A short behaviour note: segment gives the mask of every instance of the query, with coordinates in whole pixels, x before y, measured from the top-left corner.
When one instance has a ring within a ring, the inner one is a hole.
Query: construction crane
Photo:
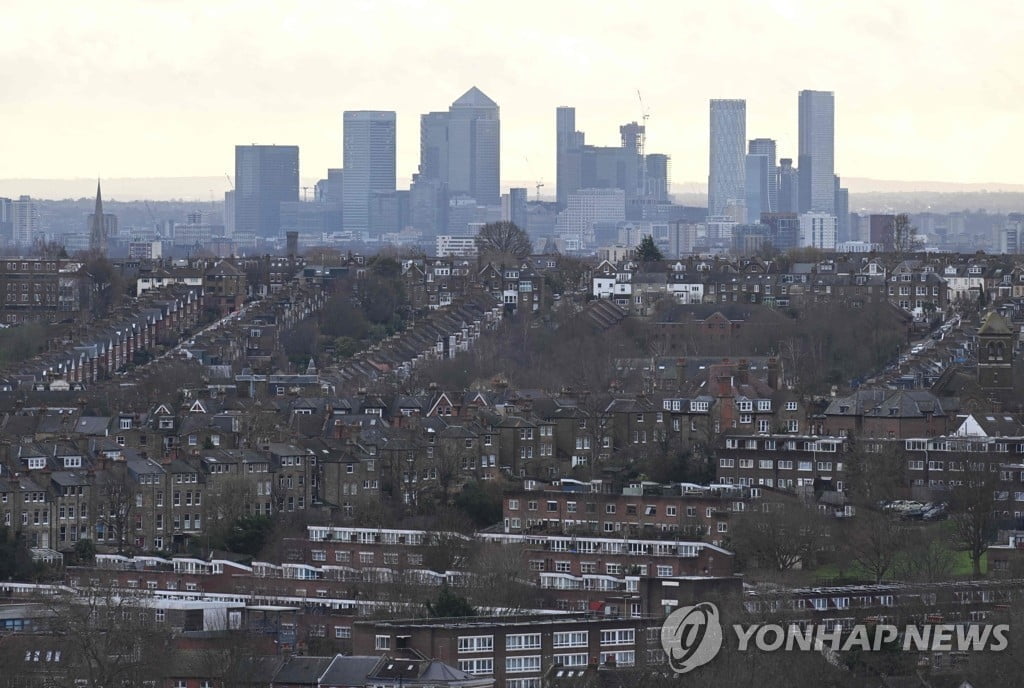
[[[232,180],[230,176],[225,172],[225,176],[228,182],[232,189],[234,189],[234,185]]]
[[[646,198],[648,194],[647,183],[647,166],[645,154],[646,123],[650,115],[649,109],[645,107],[640,90],[637,88],[637,94],[640,107],[642,120],[638,143],[638,156],[640,168],[640,181],[641,199]]]
[[[535,184],[536,201],[540,202],[540,189],[545,186],[543,180],[538,180]],[[528,156],[524,155],[524,159],[526,163],[531,176],[534,171],[532,165],[529,160]]]

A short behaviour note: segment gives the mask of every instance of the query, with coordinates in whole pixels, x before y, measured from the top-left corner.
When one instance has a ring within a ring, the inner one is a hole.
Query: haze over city
[[[5,7],[6,32],[0,55],[11,68],[0,107],[5,124],[0,139],[0,179],[220,176],[233,170],[233,145],[252,142],[299,145],[303,178],[320,178],[328,167],[341,167],[342,111],[364,109],[397,110],[397,175],[401,181],[417,170],[420,114],[444,108],[473,84],[501,105],[501,186],[543,180],[549,193],[555,184],[554,107],[572,104],[589,143],[614,146],[619,125],[647,114],[647,149],[671,155],[673,182],[686,190],[704,189],[708,172],[708,99],[746,98],[748,136],[776,138],[780,151],[796,152],[797,92],[805,88],[835,92],[835,164],[847,177],[1012,185],[1024,183],[1014,152],[1024,150],[1024,135],[1014,124],[1020,104],[1021,78],[1011,67],[1024,62],[1024,49],[1013,34],[1024,21],[1024,6],[1011,2],[989,3],[985,14],[925,2],[877,2],[845,7],[799,2],[689,4],[641,2],[628,7],[577,2],[522,4],[499,12],[489,3],[306,3],[298,7],[248,2],[63,5],[59,15],[40,3],[14,2]]]

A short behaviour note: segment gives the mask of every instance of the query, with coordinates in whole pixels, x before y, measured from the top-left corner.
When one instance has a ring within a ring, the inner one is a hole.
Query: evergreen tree
[[[645,235],[635,250],[635,256],[638,261],[645,263],[659,261],[664,259],[663,255],[655,244],[652,235]]]

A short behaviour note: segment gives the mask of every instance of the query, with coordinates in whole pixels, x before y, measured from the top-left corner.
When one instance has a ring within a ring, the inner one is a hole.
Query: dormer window
[[[68,456],[64,458],[64,468],[81,468],[81,456]]]
[[[119,421],[119,428],[122,430],[130,430],[132,427],[132,419],[129,417],[122,417]]]

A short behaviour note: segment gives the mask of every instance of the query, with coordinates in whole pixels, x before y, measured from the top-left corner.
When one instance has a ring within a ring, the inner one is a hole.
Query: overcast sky
[[[647,151],[671,154],[674,182],[707,182],[709,98],[746,98],[748,137],[776,137],[781,157],[796,157],[797,93],[800,89],[833,90],[836,95],[836,169],[842,175],[889,179],[1024,183],[1024,40],[1024,4],[1020,0],[851,2],[812,0],[616,2],[330,1],[278,2],[201,0],[129,2],[3,1],[0,61],[5,67],[0,99],[0,178],[137,177],[233,174],[233,145],[252,142],[300,145],[302,177],[319,178],[328,167],[341,167],[342,112],[347,109],[392,109],[398,112],[398,176],[410,177],[418,161],[418,116],[443,108],[474,84],[501,105],[503,180],[542,180],[554,191],[555,106],[575,105],[578,125],[594,144],[616,144],[619,124],[641,117],[638,89],[650,113]]]

